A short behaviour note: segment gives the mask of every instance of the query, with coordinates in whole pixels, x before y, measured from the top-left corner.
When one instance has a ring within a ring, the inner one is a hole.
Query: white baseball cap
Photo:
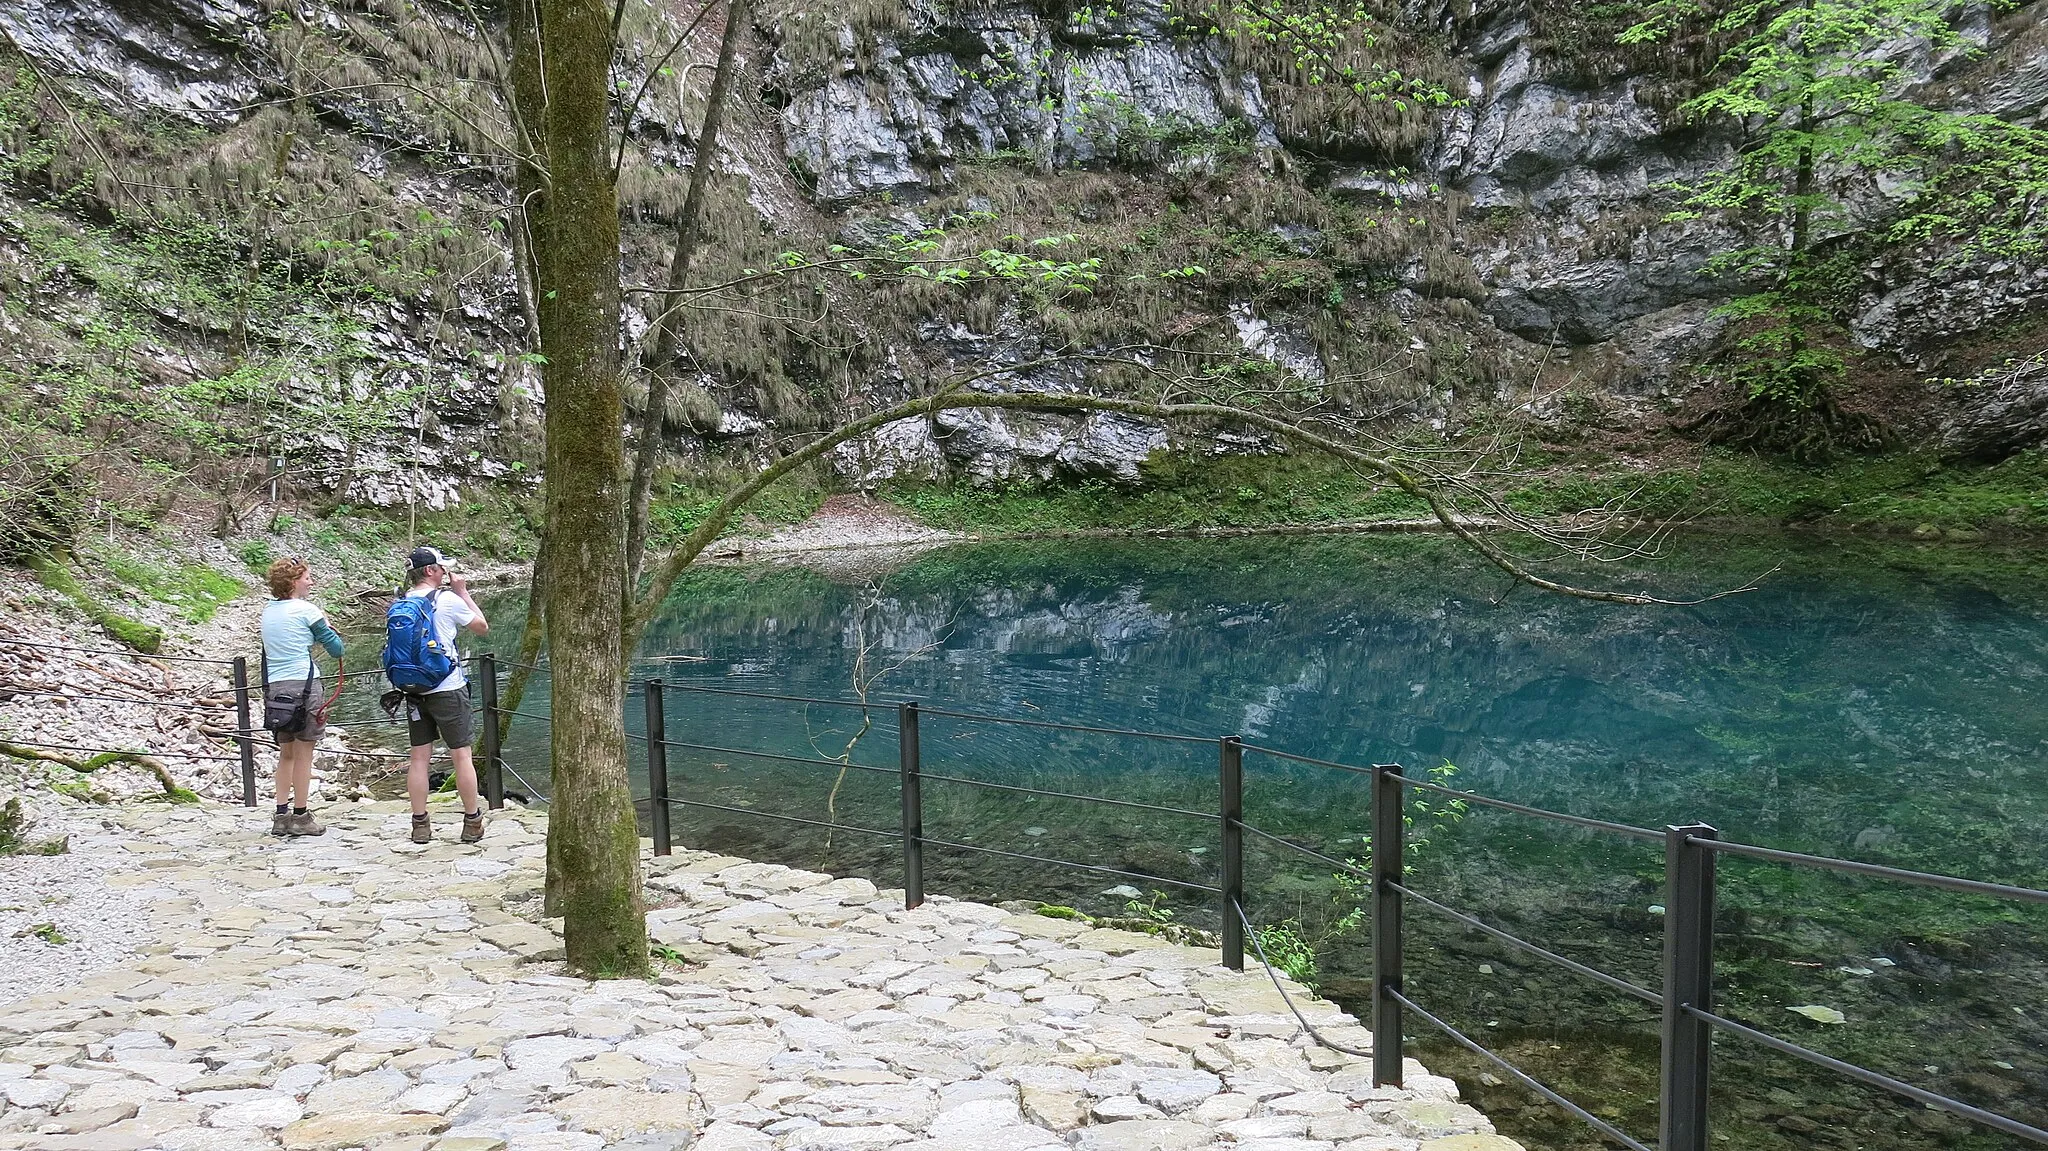
[[[408,564],[410,570],[419,571],[431,566],[440,566],[449,571],[455,570],[456,565],[452,558],[446,556],[436,548],[425,546],[415,548],[410,554]]]

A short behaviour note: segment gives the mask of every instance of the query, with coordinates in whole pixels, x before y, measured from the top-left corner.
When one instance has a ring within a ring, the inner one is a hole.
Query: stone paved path
[[[620,1148],[720,1151],[1020,1151],[1068,1146],[1086,1151],[1519,1151],[1455,1098],[1453,1085],[1410,1065],[1408,1092],[1373,1089],[1363,1063],[1307,1044],[1263,974],[1224,971],[1213,953],[972,903],[937,900],[914,912],[869,883],[697,853],[650,863],[653,933],[688,959],[653,982],[590,983],[563,975],[557,933],[536,921],[542,852],[539,815],[504,812],[477,848],[453,844],[454,820],[439,820],[440,843],[403,844],[403,807],[378,804],[329,809],[334,828],[321,839],[270,840],[267,815],[219,807],[117,809],[128,834],[106,881],[151,897],[141,960],[88,975],[71,988],[0,1006],[0,1149],[372,1149],[376,1151],[579,1151]],[[1354,1046],[1369,1035],[1324,1004],[1311,1016]]]

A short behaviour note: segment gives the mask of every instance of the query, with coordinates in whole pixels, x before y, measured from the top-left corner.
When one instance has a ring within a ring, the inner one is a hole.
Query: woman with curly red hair
[[[321,835],[325,829],[309,811],[313,751],[325,730],[326,720],[313,648],[317,643],[339,661],[345,647],[322,610],[307,600],[315,579],[306,562],[295,557],[273,561],[266,575],[272,600],[262,610],[261,629],[266,667],[264,726],[272,731],[279,749],[275,775],[276,805],[271,834],[281,836]]]

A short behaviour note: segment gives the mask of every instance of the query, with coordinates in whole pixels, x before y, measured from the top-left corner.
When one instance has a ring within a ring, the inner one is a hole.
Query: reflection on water
[[[894,768],[894,700],[993,715],[1246,740],[1267,747],[1353,763],[1456,764],[1458,786],[1525,803],[1652,826],[1704,820],[1732,839],[2037,886],[2048,885],[2048,599],[2031,558],[1813,544],[1693,541],[1647,580],[1669,592],[1713,590],[1782,564],[1762,591],[1687,608],[1619,608],[1515,589],[1444,541],[1429,539],[1259,539],[1234,541],[1019,544],[947,548],[864,585],[793,566],[704,569],[680,586],[640,653],[670,683],[876,701],[866,711],[671,690],[667,723],[673,740]],[[1723,1000],[1761,1026],[1976,1103],[2048,1121],[2042,913],[1873,883],[1724,862],[1718,949]],[[1493,812],[1443,825],[1416,858],[1418,884],[1545,944],[1655,986],[1662,854]],[[1573,1087],[1646,1136],[1654,1113],[1654,1021],[1638,1008],[1524,963],[1484,939],[1418,923],[1410,986],[1550,1079]],[[922,728],[926,772],[1211,810],[1216,802],[1216,749],[929,717]],[[929,835],[1196,883],[1214,881],[1213,823],[933,784],[924,801]],[[2017,1147],[1947,1118],[1852,1091],[1727,1042],[1717,1060],[1717,1121],[1745,1147],[1810,1146],[1815,1138],[1868,1147]],[[673,794],[880,830],[896,825],[893,775],[681,749],[671,755]],[[1331,854],[1362,853],[1366,796],[1357,779],[1247,756],[1247,820]],[[676,817],[685,841],[897,880],[892,842],[700,810]],[[1006,860],[934,853],[929,886],[965,896],[1057,898],[1097,912],[1117,909],[1116,881]],[[1321,934],[1347,907],[1323,870],[1262,850],[1250,862],[1256,916]],[[1467,1082],[1497,1119],[1545,1148],[1598,1145],[1517,1094]],[[1329,937],[1321,950],[1324,991],[1356,1000],[1367,957],[1362,939]],[[1815,1003],[1844,1010],[1851,1023],[1830,1029],[1786,1010]],[[521,765],[545,762],[529,723],[508,752]],[[1168,896],[1187,919],[1214,921],[1200,900]]]

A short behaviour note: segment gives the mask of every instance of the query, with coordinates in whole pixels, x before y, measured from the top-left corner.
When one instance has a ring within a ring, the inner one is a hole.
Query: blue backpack
[[[384,671],[393,687],[410,694],[424,694],[432,691],[456,669],[457,662],[453,652],[443,648],[436,633],[432,597],[399,596],[386,612],[387,636],[383,657]]]

